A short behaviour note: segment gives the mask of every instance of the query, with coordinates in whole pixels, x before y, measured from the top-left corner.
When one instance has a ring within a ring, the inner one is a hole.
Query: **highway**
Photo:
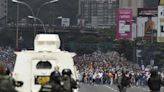
[[[84,84],[80,84],[80,87],[79,92],[119,92],[117,86],[115,85],[109,86],[111,85],[94,85]],[[127,92],[150,92],[148,88],[149,87],[139,87],[133,86],[128,88],[127,87]],[[164,92],[164,87],[163,89],[162,87],[160,92]]]

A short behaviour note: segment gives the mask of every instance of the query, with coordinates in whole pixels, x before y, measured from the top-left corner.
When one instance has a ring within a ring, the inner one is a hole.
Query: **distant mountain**
[[[44,23],[54,23],[59,20],[56,18],[59,16],[68,17],[66,18],[71,18],[71,24],[75,24],[76,22],[76,18],[78,10],[78,0],[59,0],[58,2],[46,5],[47,6],[42,7],[38,16],[38,17],[44,21]],[[17,4],[12,2],[10,1],[12,0],[9,0],[9,8],[8,15],[9,21],[17,22],[16,21],[16,16],[17,6],[16,8]],[[34,12],[35,14],[37,10],[43,3],[50,1],[52,0],[18,0],[21,1],[25,2],[31,6]],[[31,15],[31,12],[30,11],[25,5],[19,4],[20,5],[19,8],[20,9],[19,14],[20,14],[19,19],[26,18],[27,18],[28,15]]]

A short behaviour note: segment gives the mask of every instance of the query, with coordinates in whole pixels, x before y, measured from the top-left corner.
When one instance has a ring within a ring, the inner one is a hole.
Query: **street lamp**
[[[35,17],[35,15],[32,8],[31,7],[31,6],[24,2],[16,0],[12,0],[12,2],[18,3],[22,4],[26,6],[30,9],[31,12],[33,17]],[[41,8],[46,5],[49,4],[59,1],[57,0],[51,0],[51,1],[43,3],[38,9],[36,15],[37,17],[39,13]],[[36,22],[36,18],[34,18],[34,25]],[[35,25],[34,27],[34,31],[36,31]]]
[[[12,0],[12,2],[13,2],[25,5],[26,6],[29,8],[32,14],[32,16],[36,16],[35,15],[32,8],[31,9],[31,5],[30,7],[27,3],[20,1],[16,0]]]
[[[35,13],[34,13],[32,8],[31,7],[31,6],[24,2],[16,0],[12,0],[12,2],[22,4],[26,6],[30,9],[31,12],[33,17],[35,17]],[[19,8],[17,5],[17,25],[16,38],[16,48],[18,48],[18,20],[19,14],[18,16],[19,11],[18,7]],[[57,0],[52,0],[48,2],[46,2],[39,7],[36,15],[38,16],[40,9],[44,6],[48,4],[49,4],[59,1]],[[36,25],[35,27],[36,19],[38,18],[33,18],[34,20],[34,36],[36,31]],[[45,31],[45,26],[44,29]],[[40,22],[40,19],[39,20]]]
[[[41,8],[46,5],[49,4],[54,3],[59,1],[57,0],[51,0],[51,1],[43,3],[38,9],[36,15],[37,16],[38,16]]]
[[[31,9],[31,5],[30,7],[27,3],[20,1],[16,0],[12,0],[12,2],[25,5],[25,6],[29,8],[32,14],[32,16],[36,16],[35,15],[32,8]],[[16,38],[16,48],[18,48],[18,33],[19,35],[18,30],[18,20],[19,14],[18,16],[19,12],[19,7],[17,5],[17,25]],[[34,26],[34,31],[36,29]],[[35,20],[34,19],[34,21],[35,21]],[[34,22],[34,24],[35,24],[35,23]]]
[[[40,19],[34,16],[28,16],[28,18],[34,19],[39,21],[42,25],[45,33],[46,33],[46,29],[44,25],[44,22]]]

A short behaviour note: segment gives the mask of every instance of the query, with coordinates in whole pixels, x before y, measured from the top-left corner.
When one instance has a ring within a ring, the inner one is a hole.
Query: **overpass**
[[[63,27],[61,26],[53,25],[45,24],[45,27],[47,31],[47,33],[60,33],[75,32],[79,32],[85,34],[98,34],[98,33],[95,29],[91,28],[88,28],[82,29],[78,26]],[[19,30],[24,31],[34,31],[34,27],[36,28],[37,32],[42,33],[44,32],[43,27],[43,25],[41,24],[33,24],[19,23],[18,26]],[[15,24],[8,24],[4,27],[2,28],[6,30],[16,31],[17,25]]]

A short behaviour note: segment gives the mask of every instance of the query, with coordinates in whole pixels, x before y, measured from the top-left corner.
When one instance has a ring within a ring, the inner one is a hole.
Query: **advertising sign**
[[[62,22],[61,23],[62,27],[69,27],[70,25],[70,19],[68,18],[62,18]]]
[[[120,8],[118,9],[117,10],[117,18],[116,16],[117,20],[116,18],[117,24],[116,40],[117,39],[129,39],[130,40],[132,36],[132,9]]]
[[[147,16],[149,17],[138,17],[137,20],[137,37],[148,37],[146,38],[151,39],[151,36],[153,36],[152,32],[154,31],[152,30],[157,30],[158,26],[158,22],[157,19],[159,18],[155,17]]]
[[[157,17],[158,13],[158,9],[156,8],[138,8],[138,12],[137,23],[137,37],[142,37],[147,41],[152,41],[156,40],[157,35],[156,34],[158,28],[157,24],[158,26],[158,19]]]
[[[85,19],[80,18],[80,19],[77,20],[77,25],[80,27],[84,27],[85,25]]]
[[[139,16],[142,17],[153,16],[157,16],[158,14],[158,9],[156,8],[138,8],[138,18]]]
[[[158,26],[157,37],[157,41],[160,42],[164,42],[164,6],[158,6]]]

